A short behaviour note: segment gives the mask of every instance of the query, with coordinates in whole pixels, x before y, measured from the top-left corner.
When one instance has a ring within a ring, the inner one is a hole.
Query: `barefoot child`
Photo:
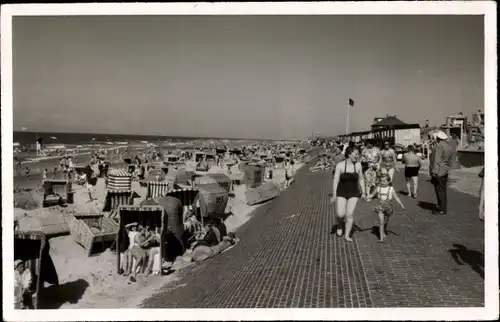
[[[396,193],[391,183],[390,175],[386,173],[381,174],[379,184],[375,190],[372,194],[368,196],[366,200],[369,201],[376,195],[378,196],[378,204],[374,207],[374,211],[378,214],[380,222],[379,231],[379,235],[380,237],[379,242],[383,242],[386,236],[385,233],[390,215],[392,215],[394,211],[392,201],[393,197],[404,210],[404,206],[399,198]]]

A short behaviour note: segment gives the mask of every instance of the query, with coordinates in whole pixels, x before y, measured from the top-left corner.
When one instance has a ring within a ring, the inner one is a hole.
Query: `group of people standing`
[[[333,188],[331,202],[336,204],[335,210],[337,216],[336,233],[339,237],[343,235],[347,241],[352,241],[351,233],[354,221],[354,212],[359,198],[369,201],[376,196],[378,196],[378,201],[373,210],[378,214],[380,222],[380,239],[381,243],[385,238],[385,229],[387,225],[389,217],[394,212],[392,200],[395,199],[404,210],[404,206],[395,191],[392,185],[393,176],[396,169],[396,154],[390,145],[390,141],[385,141],[381,150],[375,146],[373,140],[367,140],[365,148],[360,152],[360,145],[351,144],[344,148],[345,160],[341,161],[337,163],[333,172]]]
[[[393,200],[396,201],[403,210],[404,206],[392,185],[395,171],[399,171],[396,165],[397,157],[395,152],[391,147],[390,141],[384,141],[381,148],[376,147],[373,140],[368,140],[362,144],[351,143],[341,149],[344,153],[345,159],[337,163],[333,171],[333,186],[331,198],[331,202],[335,203],[336,221],[336,233],[339,237],[343,235],[347,241],[352,241],[352,230],[356,205],[360,198],[368,202],[377,196],[377,203],[373,208],[379,219],[379,241],[383,242],[386,236],[386,228],[390,217],[394,212]],[[436,192],[438,206],[434,213],[443,215],[447,213],[447,185],[448,173],[451,168],[454,152],[453,147],[449,144],[447,135],[443,131],[439,131],[432,136],[433,141],[430,158],[429,173]],[[422,158],[415,153],[415,146],[409,145],[402,161],[405,166],[406,194],[416,200],[417,197],[419,171],[422,165]]]

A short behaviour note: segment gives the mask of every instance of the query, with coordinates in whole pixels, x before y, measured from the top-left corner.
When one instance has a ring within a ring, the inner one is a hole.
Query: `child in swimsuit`
[[[394,199],[398,202],[402,209],[404,209],[404,206],[399,198],[396,193],[391,183],[390,176],[386,173],[381,175],[379,184],[373,193],[369,195],[366,199],[366,201],[370,201],[376,194],[378,197],[378,204],[372,209],[378,214],[380,222],[379,229],[379,235],[380,237],[379,242],[383,242],[386,236],[385,232],[387,227],[389,218],[394,212],[392,201]]]

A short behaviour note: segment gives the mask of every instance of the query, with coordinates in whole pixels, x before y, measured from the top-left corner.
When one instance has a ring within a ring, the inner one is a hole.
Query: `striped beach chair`
[[[130,223],[135,222],[145,226],[155,227],[161,229],[161,234],[160,251],[161,257],[165,258],[166,248],[167,246],[165,242],[165,229],[168,218],[165,209],[159,205],[120,205],[115,211],[118,215],[119,229],[116,235],[116,244],[119,245],[123,236],[123,231],[126,229],[125,226]],[[119,271],[121,267],[121,262],[122,258],[121,254],[117,251],[117,271]],[[163,260],[159,258],[159,265]],[[142,272],[144,266],[140,268]]]
[[[162,182],[151,181],[147,182],[147,193],[146,198],[149,199],[158,198],[156,197],[164,196],[170,189],[171,183],[169,182]]]
[[[170,196],[176,198],[180,200],[183,207],[184,213],[185,214],[188,212],[193,212],[198,213],[199,205],[199,193],[198,189],[190,187],[178,189],[171,189],[164,194],[164,196]]]
[[[109,189],[107,192],[104,204],[103,211],[104,212],[105,212],[111,211],[121,205],[131,205],[133,201],[132,198],[133,194],[133,190],[117,190]]]
[[[111,190],[131,190],[131,187],[132,177],[130,173],[123,169],[112,169],[109,173],[108,175],[107,188]]]

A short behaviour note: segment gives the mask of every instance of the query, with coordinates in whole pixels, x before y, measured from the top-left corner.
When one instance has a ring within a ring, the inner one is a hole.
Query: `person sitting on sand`
[[[85,172],[81,172],[81,173],[76,175],[75,178],[74,182],[79,185],[85,185],[85,184],[87,180],[87,174]]]
[[[206,233],[204,239],[204,241],[210,245],[210,246],[218,244],[221,240],[221,235],[219,230],[216,225],[215,221],[212,218],[208,223],[206,227]]]
[[[202,261],[212,257],[219,254],[233,246],[239,241],[236,237],[234,233],[229,233],[228,236],[223,237],[222,241],[216,245],[211,247],[205,245],[201,245],[197,247],[192,251],[191,256],[191,261],[196,262]]]
[[[315,166],[310,168],[310,171],[316,171],[325,170],[327,166],[327,163],[324,157],[320,157],[320,159]]]

